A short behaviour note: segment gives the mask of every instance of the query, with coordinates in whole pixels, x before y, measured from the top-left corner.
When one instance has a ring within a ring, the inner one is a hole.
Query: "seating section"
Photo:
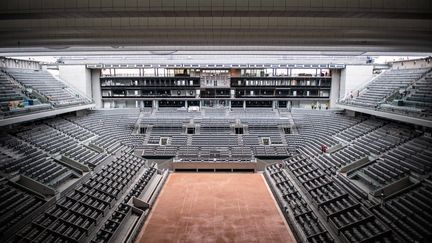
[[[110,153],[114,153],[120,150],[125,151],[130,151],[135,147],[142,147],[144,139],[144,135],[140,134],[133,134],[134,127],[140,115],[140,111],[137,109],[115,109],[113,110],[107,110],[91,111],[85,116],[80,117],[70,116],[64,117],[69,121],[97,135],[98,136],[92,143],[104,149]]]
[[[329,176],[325,173],[311,161],[306,158],[307,157],[294,157],[286,161],[287,171],[295,180],[294,181],[297,185],[301,186],[313,203],[312,206],[316,206],[320,213],[326,220],[327,224],[331,226],[336,232],[338,236],[346,242],[374,241],[389,242],[394,242],[395,239],[390,229],[378,219],[374,215],[371,211],[343,189]]]
[[[81,163],[86,164],[92,167],[96,167],[100,163],[106,158],[106,155],[95,152],[84,146],[78,143],[79,141],[60,131],[46,125],[40,125],[35,128],[30,130],[20,132],[16,134],[17,137],[53,155],[61,155],[77,161]]]
[[[141,170],[146,169],[144,160],[127,153],[122,153],[119,157],[96,173],[88,180],[63,197],[55,204],[38,217],[34,219],[32,223],[25,226],[17,233],[15,237],[17,241],[54,242],[81,242],[85,240],[103,220],[104,216],[108,214],[119,199],[129,188],[134,179]]]
[[[347,142],[351,141],[384,125],[384,122],[380,120],[374,119],[368,119],[364,121],[348,128],[348,129],[344,130],[339,133],[336,134],[335,137],[343,140]]]
[[[374,130],[373,130],[354,140],[345,147],[333,153],[321,155],[313,159],[314,163],[324,171],[330,174],[335,174],[337,170],[343,166],[350,164],[356,161],[369,156],[380,156],[388,150],[403,143],[416,135],[410,127],[393,124],[389,124]]]
[[[292,109],[292,116],[297,130],[298,130],[300,137],[295,139],[302,141],[298,145],[298,150],[305,154],[312,156],[318,155],[321,151],[321,145],[325,145],[329,148],[339,143],[332,136],[362,121],[360,118],[352,118],[330,112],[314,110]],[[286,139],[290,144],[292,136],[290,135],[286,135]]]
[[[429,173],[432,167],[432,163],[429,158],[432,158],[432,139],[428,137],[422,136],[413,139],[389,151],[385,154],[376,162],[366,167],[355,175],[375,188],[378,188],[384,186],[404,177],[404,176],[418,174],[423,175]]]
[[[432,182],[430,178],[425,180],[416,188],[388,201],[381,206],[377,206],[371,209],[374,214],[383,221],[387,223],[392,230],[397,234],[406,242],[429,242],[432,237],[432,207],[431,209],[432,201]]]
[[[0,69],[0,119],[2,115],[4,117],[19,115],[28,112],[45,110],[51,108],[51,105],[46,103],[42,104],[39,99],[31,99],[26,91],[25,91],[15,83],[13,83],[10,77],[4,72]]]
[[[2,238],[4,233],[9,229],[31,214],[36,209],[43,205],[44,201],[30,194],[7,182],[4,178],[0,177],[0,238]]]
[[[410,95],[406,97],[406,99],[405,103],[412,106],[419,107],[423,107],[428,109],[432,109],[432,86],[431,88],[432,80],[432,72],[429,72],[424,78],[419,80],[413,85],[413,89],[411,94]]]
[[[41,93],[43,95],[56,107],[63,106],[82,104],[90,103],[90,100],[87,98],[82,96],[75,92],[65,84],[53,77],[49,72],[45,71],[38,70],[20,69],[7,69],[7,72],[16,80],[22,84],[26,87],[34,89]]]
[[[430,180],[432,165],[430,161],[432,140],[428,134],[417,130],[412,126],[373,118],[359,117],[357,123],[333,134],[332,137],[337,140],[339,147],[329,153],[320,154],[311,152],[306,148],[314,138],[310,136],[303,136],[302,132],[308,134],[316,125],[310,114],[317,111],[303,110],[299,111],[306,114],[301,115],[294,108],[292,112],[295,126],[300,133],[286,136],[288,142],[293,142],[298,148],[294,156],[286,161],[284,166],[278,166],[289,179],[290,183],[281,183],[290,193],[289,188],[295,188],[305,195],[304,200],[311,199],[313,203],[307,203],[311,207],[316,207],[321,216],[325,217],[324,226],[329,229],[336,229],[336,233],[343,241],[352,242],[362,241],[401,242],[427,242],[431,235],[431,205],[427,198],[432,191],[432,184]],[[387,186],[392,186],[394,191],[381,197],[376,192]],[[340,174],[339,169],[355,162],[357,167],[350,167],[349,173]],[[408,177],[410,182],[403,185],[397,183],[405,183]],[[314,137],[323,136],[319,131]],[[275,170],[272,165],[267,171]],[[288,201],[296,201],[292,196]],[[331,134],[331,132],[321,132],[325,134]]]
[[[9,111],[8,106],[10,101],[22,101],[24,97],[23,96],[20,90],[15,87],[13,83],[7,78],[6,74],[0,71],[0,99],[1,111]]]
[[[80,141],[84,141],[89,139],[95,136],[95,134],[91,132],[84,127],[79,126],[73,123],[61,118],[57,118],[46,121],[46,124],[70,136]]]
[[[402,102],[403,106],[398,106],[394,101],[392,105],[384,107],[385,110],[390,110],[393,112],[398,112],[410,116],[419,116],[428,119],[432,119],[432,71],[427,74],[421,79],[415,82],[411,87],[407,89],[405,96],[400,98]]]
[[[179,147],[178,154],[178,162],[231,162],[251,162],[252,158],[251,156],[253,153],[252,149],[248,147],[220,147],[216,148],[212,147],[188,147]]]
[[[385,99],[400,89],[404,89],[417,80],[429,70],[423,68],[421,69],[391,69],[385,72],[376,78],[366,86],[366,90],[360,91],[360,95],[351,100],[345,101],[349,104],[361,106],[372,107],[376,106]]]
[[[248,125],[248,130],[249,134],[254,134],[258,138],[266,137],[270,138],[271,144],[283,144],[283,142],[281,138],[281,133],[279,128],[273,124],[262,124],[254,123],[256,124],[251,123],[253,124]]]
[[[323,223],[312,210],[305,198],[302,195],[296,188],[291,180],[290,180],[280,164],[275,164],[266,168],[266,175],[270,180],[271,185],[276,189],[278,199],[283,205],[282,207],[284,215],[291,221],[296,222],[295,227],[299,227],[300,234],[303,235],[304,242],[334,242],[333,238],[329,233]]]
[[[275,111],[271,109],[273,108],[249,108],[249,107],[245,109],[241,108],[232,108],[229,112],[229,117],[242,118],[248,118],[252,117],[257,118],[267,118],[271,116],[277,116]]]
[[[124,198],[123,200],[116,209],[110,218],[105,222],[103,226],[98,232],[92,242],[107,242],[111,240],[127,217],[131,213],[132,207],[128,203],[132,197],[137,197],[143,192],[145,188],[149,183],[151,179],[156,172],[156,169],[150,168],[145,171],[145,173]]]
[[[148,161],[132,154],[141,149],[145,158],[174,158],[175,163],[196,162],[256,163],[256,159],[278,159],[283,162],[266,166],[264,174],[285,216],[302,241],[309,242],[427,242],[431,238],[432,208],[431,153],[432,139],[428,133],[409,125],[366,116],[350,117],[335,111],[297,109],[292,108],[292,119],[281,119],[276,115],[270,118],[260,117],[253,119],[247,115],[237,118],[208,118],[182,111],[179,116],[145,112],[135,109],[97,110],[81,116],[69,114],[15,127],[2,133],[0,139],[0,166],[1,178],[0,241],[5,233],[15,227],[17,232],[9,241],[18,242],[113,242],[124,225],[129,223],[134,209],[130,198],[142,196],[160,175],[157,169],[148,166]],[[57,193],[49,204],[23,185],[14,182],[19,175],[28,177],[52,188],[69,187],[62,193]],[[71,177],[80,177],[75,170],[61,162],[65,157],[89,166],[93,171],[84,175],[75,185],[65,183]],[[407,177],[411,184],[396,192],[378,199],[374,192]],[[160,137],[168,137],[168,145],[159,145]],[[25,224],[34,211],[40,211],[29,223]],[[272,144],[264,145],[261,138],[270,138]],[[291,127],[292,134],[285,134],[283,127]],[[235,134],[235,127],[243,127],[243,133]],[[323,154],[320,149],[325,144],[329,151]],[[195,130],[189,134],[187,128],[193,126]],[[349,167],[349,172],[339,170]],[[145,133],[140,134],[141,128],[145,128]],[[228,111],[219,113],[227,116]]]
[[[151,157],[176,157],[177,162],[224,161],[250,161],[257,157],[270,157],[287,158],[289,154],[281,127],[291,124],[286,120],[279,119],[275,114],[273,119],[260,117],[256,118],[246,117],[235,119],[229,117],[222,119],[219,117],[211,118],[195,116],[186,118],[184,112],[176,118],[172,113],[168,118],[163,119],[158,112],[150,117],[145,117],[140,120],[140,127],[146,127],[147,138],[142,146],[135,146],[144,150],[144,156]],[[234,127],[243,127],[243,133],[236,134]],[[161,138],[167,138],[167,144],[160,147]],[[269,138],[269,144],[265,145],[262,140],[264,138]],[[191,133],[187,130],[191,128]]]
[[[56,162],[46,153],[30,144],[11,136],[8,136],[1,140],[0,141],[0,149],[4,152],[0,152],[0,155],[3,156],[0,162],[0,171],[13,175],[18,174],[25,175],[48,186],[55,187],[73,176],[73,172],[66,167]]]
[[[398,70],[392,69],[385,72],[371,82],[361,91],[357,97],[351,97],[345,99],[339,102],[344,105],[360,106],[360,107],[398,114],[405,116],[416,117],[429,120],[432,119],[432,72],[430,68],[423,68],[421,69],[408,69]]]
[[[90,104],[92,100],[79,93],[79,92],[53,76],[48,71],[12,68],[0,69],[0,119],[20,116],[34,112],[41,112],[59,108],[63,108],[67,106],[74,106]]]
[[[206,146],[212,146],[210,145],[217,146],[233,146],[238,145],[237,135],[228,135],[218,134],[214,133],[210,138],[208,135],[197,134],[193,136],[192,141],[192,145],[197,146],[201,146],[199,145]]]

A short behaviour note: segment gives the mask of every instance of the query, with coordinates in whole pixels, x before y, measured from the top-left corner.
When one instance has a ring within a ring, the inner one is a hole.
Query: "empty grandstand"
[[[78,0],[64,1],[42,0],[1,0],[0,6],[0,242],[69,242],[73,243],[194,242],[337,242],[428,243],[432,237],[432,2],[399,0],[385,1],[339,0],[335,1],[261,0],[207,1]]]

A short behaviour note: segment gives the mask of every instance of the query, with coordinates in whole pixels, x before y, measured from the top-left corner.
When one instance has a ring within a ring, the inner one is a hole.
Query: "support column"
[[[95,103],[95,107],[98,109],[103,108],[102,100],[101,87],[100,82],[101,70],[99,69],[94,69],[92,70],[91,71],[91,84],[92,98]]]
[[[246,101],[243,101],[243,109],[246,110]]]
[[[341,70],[337,69],[333,69],[332,71],[331,69],[332,77],[331,81],[330,100],[330,108],[334,108],[340,97]]]

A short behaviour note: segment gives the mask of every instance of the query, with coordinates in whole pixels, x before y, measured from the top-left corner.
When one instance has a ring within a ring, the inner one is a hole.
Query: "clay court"
[[[261,174],[238,174],[226,173],[222,174],[212,173],[175,173],[170,175],[154,206],[151,213],[138,238],[138,242],[295,242],[294,237],[285,222]]]

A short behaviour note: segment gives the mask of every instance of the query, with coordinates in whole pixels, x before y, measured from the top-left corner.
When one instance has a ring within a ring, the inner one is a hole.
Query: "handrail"
[[[86,95],[81,91],[77,89],[71,84],[65,80],[63,80],[56,76],[52,74],[47,71],[47,73],[53,77],[53,78],[62,83],[70,90],[66,90],[68,91],[72,90],[74,92],[80,95],[80,97],[86,100],[90,103],[93,103],[94,101],[94,100]]]
[[[24,84],[15,79],[15,77],[11,74],[10,74],[5,70],[0,70],[0,71],[4,73],[9,80],[15,85],[20,88],[22,93],[26,94],[27,90],[28,89],[32,89],[32,93],[34,93],[37,98],[44,103],[49,103],[49,98],[38,90],[32,87],[28,86],[27,86]]]
[[[352,99],[349,95],[345,94],[345,97],[340,100],[339,102],[344,102],[349,101],[359,96],[365,90],[367,86],[373,82],[378,78],[382,76],[382,75],[388,71],[389,70],[385,70],[379,74],[368,81],[368,82],[361,84],[352,90],[352,92],[351,92],[353,96]]]
[[[390,100],[390,99],[394,100],[395,96],[399,93],[402,88],[401,88],[393,90],[390,94],[386,96],[378,102],[376,103],[379,105],[388,103]],[[420,77],[413,79],[413,81],[407,86],[403,88],[404,91],[408,91],[409,89],[413,87],[413,85],[417,83],[420,80],[424,79],[429,72],[431,72],[432,68],[429,69],[429,70],[423,73],[422,74]]]
[[[407,87],[406,87],[405,91],[409,91],[410,92],[413,88],[414,85],[421,80],[424,80],[429,73],[432,73],[432,69],[431,67],[428,71],[423,74],[420,78],[416,80]]]

